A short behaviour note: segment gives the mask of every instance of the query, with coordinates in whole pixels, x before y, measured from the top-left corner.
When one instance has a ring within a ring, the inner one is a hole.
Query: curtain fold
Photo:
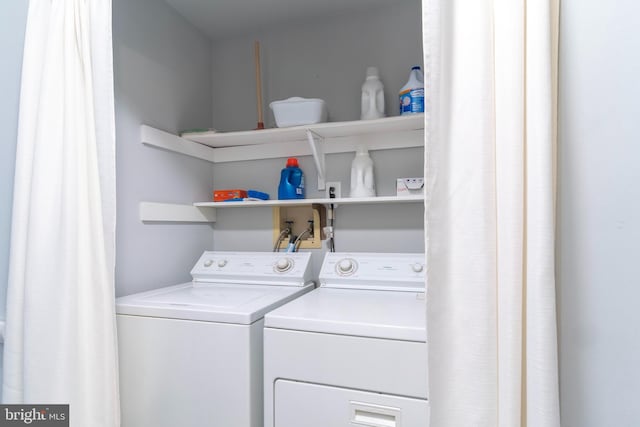
[[[423,12],[426,79],[425,86],[430,98],[427,117],[425,161],[427,188],[425,226],[428,267],[427,276],[431,427],[487,426],[512,427],[559,427],[559,411],[554,269],[555,207],[555,134],[558,1],[528,2],[524,0],[423,0]]]
[[[111,33],[111,0],[41,0],[30,1],[25,40],[17,147],[4,357],[3,399],[5,403],[70,403],[71,426],[118,426],[119,422],[117,351],[114,292],[115,228],[115,135]]]

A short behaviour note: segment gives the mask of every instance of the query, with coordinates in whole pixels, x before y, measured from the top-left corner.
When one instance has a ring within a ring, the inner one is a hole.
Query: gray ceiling
[[[303,22],[313,20],[321,20],[329,16],[353,11],[359,8],[402,2],[404,0],[164,0],[190,22],[214,40],[244,34],[248,34],[266,28],[298,21]]]

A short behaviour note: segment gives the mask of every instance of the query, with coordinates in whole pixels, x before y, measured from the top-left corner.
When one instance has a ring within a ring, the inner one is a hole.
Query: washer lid
[[[118,298],[116,302],[117,314],[122,314],[153,317],[241,324],[250,324],[262,318],[265,313],[283,304],[312,289],[313,283],[302,287],[263,285],[245,285],[217,283],[187,283]]]
[[[265,315],[265,327],[324,333],[421,342],[426,342],[426,303],[423,292],[417,292],[328,288],[317,289]]]

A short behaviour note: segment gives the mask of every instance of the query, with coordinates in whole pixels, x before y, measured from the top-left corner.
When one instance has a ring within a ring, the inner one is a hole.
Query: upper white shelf
[[[216,148],[266,144],[277,142],[307,141],[306,131],[310,130],[322,138],[332,138],[347,137],[403,131],[424,129],[424,114],[417,114],[384,118],[380,119],[339,122],[331,122],[284,128],[278,128],[233,132],[215,132],[217,131],[186,133],[182,134],[182,138]]]
[[[206,160],[215,163],[310,155],[315,155],[313,146],[308,143],[308,130],[321,142],[322,155],[327,154],[353,152],[360,145],[364,145],[370,150],[381,150],[424,146],[424,133],[425,117],[423,113],[415,115],[391,117],[381,119],[323,123],[297,127],[233,132],[210,132],[186,134],[181,137],[147,126],[141,126],[141,140],[143,144],[151,145]]]

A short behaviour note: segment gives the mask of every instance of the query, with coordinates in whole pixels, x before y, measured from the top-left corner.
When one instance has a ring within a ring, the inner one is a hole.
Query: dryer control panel
[[[311,281],[310,253],[237,252],[205,251],[191,271],[193,282],[213,282],[286,285],[301,286]]]
[[[426,263],[424,254],[392,253],[336,253],[326,253],[320,274],[320,285],[324,287],[397,290],[418,291],[424,291]]]

